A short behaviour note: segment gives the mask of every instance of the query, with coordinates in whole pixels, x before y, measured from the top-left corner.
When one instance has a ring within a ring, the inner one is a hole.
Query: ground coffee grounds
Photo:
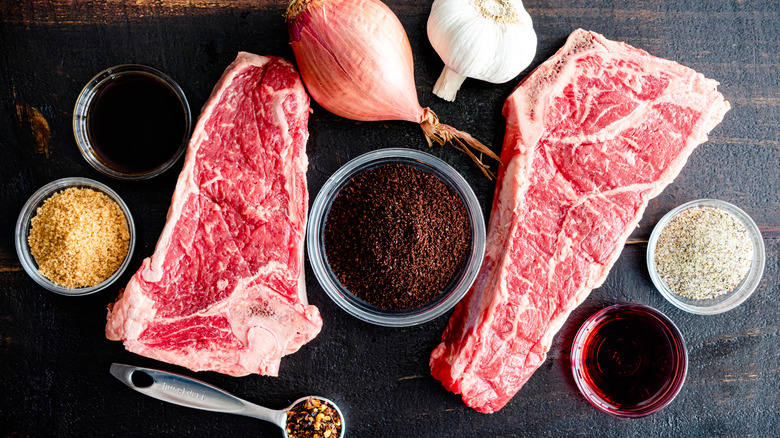
[[[464,202],[456,192],[433,174],[408,165],[390,164],[367,170],[352,178],[339,193],[333,202],[325,224],[324,238],[325,254],[332,271],[344,287],[363,301],[380,308],[392,310],[405,310],[418,307],[435,298],[455,277],[464,266],[471,247],[471,228]]]

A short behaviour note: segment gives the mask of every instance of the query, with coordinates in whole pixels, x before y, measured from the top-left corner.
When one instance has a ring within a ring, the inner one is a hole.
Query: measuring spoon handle
[[[110,370],[111,374],[131,388],[148,396],[164,401],[182,406],[209,411],[241,415],[259,419],[273,423],[282,428],[285,428],[286,414],[285,410],[273,410],[248,402],[214,386],[198,380],[182,375],[159,370],[122,364],[112,363]],[[141,373],[149,377],[136,376],[136,384],[133,380],[134,373]]]

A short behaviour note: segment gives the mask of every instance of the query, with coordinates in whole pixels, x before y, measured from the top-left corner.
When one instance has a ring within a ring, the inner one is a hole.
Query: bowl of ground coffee
[[[429,154],[409,149],[393,148],[366,153],[344,165],[327,181],[314,201],[307,230],[307,248],[314,273],[324,290],[341,308],[361,320],[383,326],[412,326],[432,320],[450,310],[466,293],[476,278],[484,254],[485,242],[485,226],[478,200],[462,176],[445,162]]]
[[[104,289],[114,283],[129,265],[135,242],[135,228],[129,209],[117,193],[107,186],[91,179],[74,177],[56,180],[42,187],[32,195],[24,206],[16,222],[15,241],[17,253],[22,266],[31,278],[42,287],[59,294],[72,296],[90,294]]]

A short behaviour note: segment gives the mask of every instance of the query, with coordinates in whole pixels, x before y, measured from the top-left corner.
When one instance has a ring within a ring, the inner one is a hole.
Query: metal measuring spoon
[[[187,407],[210,411],[234,414],[251,417],[270,422],[278,426],[282,429],[285,438],[289,438],[287,431],[287,411],[311,398],[307,397],[301,398],[292,403],[288,408],[280,410],[272,410],[246,401],[207,383],[182,375],[159,370],[114,363],[110,367],[111,374],[131,388],[156,399]],[[311,396],[328,404],[335,409],[339,416],[341,425],[338,435],[331,435],[331,438],[341,438],[345,436],[345,423],[343,414],[333,401],[319,396]]]

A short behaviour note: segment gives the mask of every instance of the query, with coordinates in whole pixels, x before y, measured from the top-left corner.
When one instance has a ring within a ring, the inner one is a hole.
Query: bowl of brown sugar
[[[42,187],[32,195],[24,206],[16,222],[15,241],[17,253],[22,266],[31,278],[42,287],[59,294],[73,296],[90,294],[107,288],[117,280],[129,265],[135,242],[135,230],[132,216],[127,206],[117,193],[104,184],[90,179],[73,177],[56,180]]]
[[[485,250],[485,226],[480,206],[473,192],[462,176],[445,162],[429,154],[411,149],[393,148],[370,152],[354,159],[338,170],[325,184],[314,201],[307,230],[307,247],[313,271],[326,293],[344,310],[361,320],[383,326],[411,326],[429,321],[447,312],[465,295],[477,276]]]

